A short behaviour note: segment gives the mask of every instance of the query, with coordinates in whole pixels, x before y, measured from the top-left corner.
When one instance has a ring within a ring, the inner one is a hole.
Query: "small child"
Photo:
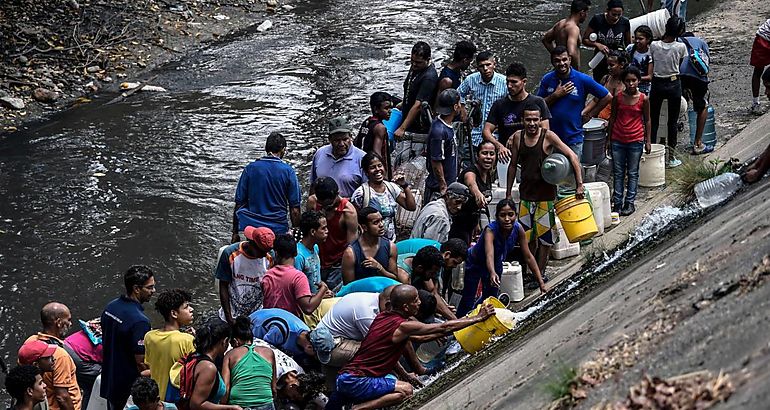
[[[652,72],[652,61],[650,53],[649,46],[653,39],[652,29],[645,25],[640,25],[634,32],[634,44],[628,46],[627,50],[629,57],[629,64],[636,67],[641,71],[641,79],[638,87],[639,91],[648,96],[651,88]]]
[[[178,408],[174,404],[161,401],[160,397],[158,384],[151,377],[140,377],[136,379],[131,388],[131,394],[134,405],[127,407],[127,410],[175,410]]]
[[[622,92],[624,86],[620,77],[627,64],[627,58],[624,52],[620,51],[611,50],[606,59],[608,70],[608,74],[601,79],[601,83],[609,92],[614,98]],[[609,120],[613,104],[609,104],[596,116],[605,120]],[[584,111],[591,112],[598,103],[600,99],[595,97],[588,104]]]
[[[612,115],[610,119],[608,132],[611,137],[611,150],[613,159],[614,189],[612,204],[612,210],[626,216],[635,212],[634,202],[636,194],[639,176],[639,166],[643,148],[648,155],[651,149],[650,128],[650,105],[648,97],[639,91],[638,87],[641,77],[640,70],[634,66],[629,66],[623,72],[621,76],[625,86],[625,90],[613,99]],[[624,198],[624,182],[627,175],[628,180],[625,190],[625,201]]]

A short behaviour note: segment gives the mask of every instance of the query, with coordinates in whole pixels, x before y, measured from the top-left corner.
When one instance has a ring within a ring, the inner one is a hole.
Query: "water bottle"
[[[697,184],[694,189],[699,206],[704,209],[720,203],[733,195],[742,185],[742,181],[739,175],[734,173],[725,173]]]
[[[613,160],[610,156],[605,156],[604,160],[598,165],[596,175],[595,182],[604,182],[609,184],[613,174]]]
[[[554,153],[546,157],[542,165],[541,170],[543,179],[547,182],[554,185],[574,185],[574,173],[570,162],[567,157],[560,153]]]

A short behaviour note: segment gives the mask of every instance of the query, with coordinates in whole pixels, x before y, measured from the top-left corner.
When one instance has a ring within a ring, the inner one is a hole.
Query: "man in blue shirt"
[[[704,154],[713,151],[714,147],[713,145],[704,146],[702,138],[708,114],[707,108],[708,104],[707,98],[709,81],[708,74],[702,75],[694,68],[689,58],[684,58],[680,65],[681,85],[684,98],[692,100],[694,110],[697,114],[695,138],[693,146],[693,153],[698,154]],[[709,49],[707,43],[702,39],[689,32],[683,34],[678,41],[685,43],[688,49],[688,54],[692,50],[697,50],[701,58],[708,67],[709,61]]]
[[[144,359],[144,336],[150,329],[150,323],[143,311],[142,304],[150,301],[155,291],[155,282],[153,273],[148,267],[141,265],[133,265],[124,275],[124,282],[126,293],[108,304],[101,316],[103,352],[103,363],[100,396],[108,400],[108,409],[123,409],[130,394],[131,386],[140,373],[148,369]]]
[[[235,210],[233,216],[233,235],[231,243],[239,243],[238,231],[242,231],[246,226],[263,227],[269,228],[276,234],[288,233],[289,229],[287,211],[290,207],[291,221],[293,226],[297,226],[299,222],[301,199],[301,193],[297,177],[293,168],[282,160],[286,150],[286,140],[279,132],[273,132],[268,136],[265,146],[266,155],[249,164],[242,173],[236,190],[235,201]]]
[[[257,310],[249,316],[252,323],[252,331],[255,338],[261,339],[291,356],[296,360],[315,358],[317,353],[313,343],[313,331],[300,319],[295,315],[285,310],[278,308],[270,308]],[[321,349],[328,355],[334,346],[327,349]]]
[[[313,158],[310,179],[311,186],[319,177],[330,177],[335,180],[339,188],[339,195],[344,198],[350,198],[351,194],[367,179],[361,167],[361,160],[366,152],[352,145],[352,130],[345,118],[337,117],[329,120],[329,144],[318,149]]]
[[[426,180],[426,188],[422,204],[426,204],[437,197],[443,196],[449,184],[456,181],[458,172],[457,153],[457,145],[455,141],[453,128],[451,124],[460,109],[460,96],[456,90],[451,88],[443,91],[438,97],[436,111],[440,115],[432,123],[428,137],[427,146],[427,162],[428,176]]]
[[[471,136],[473,147],[477,146],[483,139],[482,134],[483,128],[490,110],[494,102],[506,96],[508,92],[506,84],[506,76],[495,72],[496,66],[496,60],[493,54],[489,51],[484,51],[477,54],[476,59],[477,72],[472,74],[465,78],[457,90],[460,94],[461,102],[465,103],[466,99],[476,100],[480,102],[481,118],[478,124],[474,123],[474,127],[471,132]],[[461,148],[461,154],[464,161],[468,162],[470,159],[470,153],[466,143]]]
[[[583,124],[597,115],[613,98],[605,88],[589,76],[571,67],[571,58],[565,46],[556,46],[551,53],[551,60],[554,70],[546,74],[542,79],[537,95],[544,98],[551,112],[550,129],[577,155],[578,159],[582,158],[583,139]],[[584,106],[588,93],[601,99],[592,111],[587,111]]]

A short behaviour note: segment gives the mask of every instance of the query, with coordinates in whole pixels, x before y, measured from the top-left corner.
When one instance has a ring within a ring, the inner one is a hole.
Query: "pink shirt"
[[[102,345],[101,344],[94,346],[88,336],[81,330],[67,337],[63,342],[73,349],[82,360],[89,362],[102,363],[103,357]]]
[[[296,300],[306,296],[312,296],[307,278],[303,273],[292,266],[281,265],[277,265],[268,270],[262,280],[263,300],[263,308],[279,308],[292,313],[301,318],[301,310]]]

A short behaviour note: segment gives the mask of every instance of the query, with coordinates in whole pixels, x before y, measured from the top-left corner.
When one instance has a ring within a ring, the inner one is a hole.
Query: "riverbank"
[[[401,408],[426,404],[427,408],[452,404],[447,408],[542,408],[552,405],[547,386],[590,360],[601,361],[602,357],[592,357],[592,352],[599,350],[628,355],[629,351],[621,349],[627,338],[644,334],[646,325],[655,331],[654,323],[630,315],[622,308],[645,310],[656,293],[671,284],[662,276],[682,274],[688,258],[702,258],[698,266],[711,262],[712,254],[699,245],[693,245],[684,235],[700,225],[712,226],[711,230],[702,227],[702,236],[718,230],[713,224],[734,224],[745,220],[747,214],[768,212],[762,206],[758,209],[743,207],[732,222],[693,220],[694,226],[678,226],[673,228],[686,233],[674,234],[662,243],[655,239],[647,257],[625,255],[612,264],[621,265],[613,272],[600,272],[601,278],[590,279],[587,286],[580,282],[589,274],[583,265],[597,266],[594,255],[603,256],[627,241],[644,216],[665,205],[680,205],[683,197],[673,186],[674,180],[669,172],[666,188],[645,190],[641,194],[637,212],[582,251],[583,255],[561,264],[554,270],[553,285],[558,292],[570,288],[577,294],[555,301],[544,299],[537,292],[515,306],[515,310],[533,316],[522,327],[486,349],[481,354],[471,357],[416,396]],[[758,4],[742,0],[721,3],[693,20],[689,27],[711,45],[712,67],[711,102],[717,111],[718,148],[716,152],[701,160],[736,158],[745,161],[760,153],[770,140],[765,130],[770,126],[770,116],[766,115],[752,123],[757,118],[748,112],[750,97],[750,70],[747,61],[756,28],[770,10],[770,4]],[[750,252],[752,260],[735,264],[741,269],[727,271],[728,263],[708,270],[710,281],[693,293],[713,294],[714,281],[751,275],[753,263],[762,264],[762,253],[768,251],[766,244],[752,240],[747,246],[745,240],[732,240],[735,254]],[[622,400],[632,384],[641,382],[642,369],[666,366],[666,361],[651,361],[648,367],[632,367],[612,372],[611,393],[592,394],[584,384],[576,383],[575,396],[588,394],[593,405]],[[730,339],[723,346],[731,346],[731,341],[748,346],[760,338],[760,334],[747,336],[748,342],[720,332],[710,340]],[[716,358],[714,354],[703,354],[702,349],[686,357],[703,365]],[[638,283],[625,281],[630,272],[637,272],[636,280],[648,286],[652,295],[640,295]],[[718,351],[725,356],[712,362],[736,364],[751,361]],[[699,343],[688,333],[691,329],[677,333],[679,345]],[[742,311],[738,308],[726,314],[719,320],[740,322]],[[668,377],[688,372],[683,365],[677,369],[649,375]],[[765,181],[744,195],[755,196],[768,187]],[[622,363],[623,358],[608,354],[605,362]],[[756,396],[756,387],[768,380],[760,378],[749,391]],[[674,322],[680,317],[670,315],[660,320]],[[687,133],[680,135],[680,145],[686,145]],[[594,312],[576,313],[590,305]],[[639,357],[630,357],[630,364],[643,360]],[[670,353],[661,350],[660,357],[670,357]],[[730,219],[722,209],[717,215]],[[718,375],[719,366],[712,369]]]
[[[134,0],[101,1],[97,0],[69,0],[65,2],[56,0],[18,0],[0,3],[0,36],[6,48],[0,58],[0,100],[0,131],[0,135],[26,128],[30,123],[73,106],[86,103],[102,92],[117,93],[121,82],[142,82],[156,68],[181,58],[194,50],[239,36],[279,13],[289,11],[293,6],[275,3],[270,6],[261,0],[244,0],[203,2],[192,0],[168,2],[161,0],[138,1]]]

